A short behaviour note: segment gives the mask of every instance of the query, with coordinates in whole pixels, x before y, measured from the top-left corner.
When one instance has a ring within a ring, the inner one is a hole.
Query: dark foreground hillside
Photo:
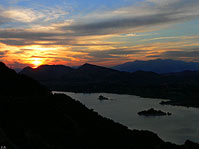
[[[87,109],[85,106],[66,95],[58,94],[53,95],[42,86],[35,81],[29,78],[20,84],[12,84],[15,83],[20,83],[15,79],[27,77],[18,75],[11,70],[7,68],[2,64],[0,67],[0,76],[7,80],[2,83],[1,86],[5,86],[5,91],[9,90],[9,95],[1,91],[0,98],[0,146],[6,146],[7,149],[82,149],[113,149],[111,148],[126,149],[193,149],[199,148],[199,145],[192,142],[188,141],[182,146],[169,143],[166,143],[155,134],[148,131],[144,131],[130,130],[123,126],[108,119],[102,117],[92,110]],[[27,92],[23,94],[23,83],[28,86],[25,87]],[[8,73],[12,82],[6,77]],[[37,91],[37,89],[41,89],[42,93]],[[31,95],[30,89],[35,94]],[[17,95],[15,90],[20,91]],[[16,85],[16,88],[12,87]]]
[[[19,75],[13,70],[8,68],[4,63],[0,62],[0,95],[3,96],[21,96],[19,95],[27,96],[31,95],[32,96],[39,96],[37,95],[44,96],[50,94],[50,91],[43,86],[38,82],[34,80],[27,76],[23,75],[24,74]]]
[[[0,145],[4,145],[9,149],[67,149],[65,148],[74,149],[104,149],[108,148],[129,149],[169,149],[191,149],[198,148],[199,145],[188,141],[182,146],[178,146],[170,143],[166,143],[153,133],[152,132],[144,131],[130,130],[123,126],[108,119],[102,117],[93,111],[88,109],[80,103],[65,95],[50,95],[49,97],[35,98],[6,98],[0,101],[0,116],[1,120],[0,127]]]

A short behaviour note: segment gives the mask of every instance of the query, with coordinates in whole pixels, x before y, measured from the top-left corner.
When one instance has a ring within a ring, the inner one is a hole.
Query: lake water
[[[53,92],[56,93],[63,93],[68,95],[77,100],[78,100],[89,108],[94,110],[103,116],[111,119],[124,125],[129,127],[130,129],[149,130],[155,133],[164,140],[179,144],[182,144],[188,139],[199,143],[199,109],[195,108],[189,108],[178,106],[160,105],[161,100],[159,99],[142,98],[137,96],[129,95],[124,95],[104,93],[98,93],[86,94],[82,93],[60,92]],[[147,110],[150,108],[154,108],[158,110],[161,110],[165,112],[170,112],[173,114],[170,116],[150,117],[140,116],[136,113],[143,110]],[[98,97],[101,95],[115,100],[102,101],[98,100]]]

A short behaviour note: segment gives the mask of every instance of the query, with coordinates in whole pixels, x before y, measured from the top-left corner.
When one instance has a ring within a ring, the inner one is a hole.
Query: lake
[[[53,92],[56,93],[63,93],[68,95],[86,105],[89,109],[93,109],[100,114],[105,117],[109,118],[126,126],[130,129],[149,130],[155,133],[165,141],[169,141],[178,144],[182,144],[188,139],[199,143],[199,108],[189,108],[178,106],[162,105],[158,104],[163,100],[158,99],[144,98],[136,96],[130,95],[124,95],[104,93],[96,93],[86,94],[82,93],[62,92]],[[165,112],[169,112],[173,114],[170,116],[162,116],[150,117],[140,116],[136,113],[143,110],[147,110],[150,108],[154,108],[157,110],[161,110]],[[98,100],[100,94],[113,100],[102,101]]]

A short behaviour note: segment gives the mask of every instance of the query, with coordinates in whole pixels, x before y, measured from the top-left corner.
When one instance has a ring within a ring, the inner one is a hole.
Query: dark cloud
[[[25,40],[26,39],[22,40],[13,40],[7,39],[9,40],[0,40],[0,42],[6,44],[6,45],[10,45],[13,46],[11,45],[16,46],[18,46],[31,45],[35,43],[33,41]]]
[[[131,61],[133,60],[127,57],[120,57],[118,60],[118,61],[117,60],[117,58],[103,58],[93,59],[95,58],[91,59],[89,59],[85,60],[89,63],[93,63],[96,64],[96,63],[104,65],[108,65],[106,64],[111,65],[117,63],[115,62],[119,62],[126,61]]]
[[[161,24],[175,22],[179,20],[183,19],[183,17],[179,18],[174,18],[172,17],[173,13],[168,13],[164,14],[160,13],[161,14],[157,14],[142,16],[136,17],[122,18],[107,20],[106,20],[99,22],[93,22],[84,24],[79,23],[75,23],[70,26],[62,27],[63,30],[71,30],[75,32],[74,35],[79,36],[99,35],[104,35],[121,33],[125,30],[140,27],[145,27],[153,25],[159,25]]]
[[[36,32],[28,31],[20,29],[21,30],[12,29],[10,29],[5,30],[0,30],[0,42],[5,44],[8,45],[20,46],[29,45],[33,45],[37,44],[42,45],[59,45],[78,46],[100,46],[111,45],[107,43],[103,43],[95,44],[96,43],[90,44],[80,44],[76,39],[76,37],[70,33],[59,33],[59,30],[55,31],[53,32],[55,33],[42,32]]]
[[[174,58],[172,59],[179,58],[179,59],[182,58],[180,59],[186,58],[184,59],[189,58],[198,58],[199,60],[199,50],[197,51],[167,51],[157,55],[152,55],[147,57],[154,57],[158,58],[156,57],[165,58]]]
[[[74,58],[83,59],[81,60],[86,60],[87,62],[96,63],[108,61],[115,61],[117,60],[122,61],[120,60],[126,61],[130,59],[130,55],[131,56],[138,54],[143,54],[147,51],[143,50],[135,50],[127,48],[117,48],[119,49],[101,50],[86,50],[88,49],[80,50],[75,50],[73,51],[78,52],[82,54],[78,54],[71,56]]]
[[[26,30],[24,29],[11,29],[9,30],[1,30],[0,35],[1,38],[12,38],[27,39],[36,39],[41,38],[41,39],[45,37],[50,37],[63,35],[60,33],[52,33],[48,32],[34,31],[36,32]]]
[[[6,30],[0,30],[0,38],[5,40],[0,40],[0,42],[5,44],[8,45],[22,46],[27,45],[37,45],[35,44],[44,45],[72,45],[75,40],[76,39],[72,39],[69,37],[64,33],[57,33],[55,30],[54,33],[48,32],[34,31],[36,32],[26,30],[24,29],[16,30],[18,29],[8,29]],[[61,40],[60,38],[61,36]]]
[[[0,16],[0,25],[2,25],[9,22],[9,20],[5,18]]]
[[[163,52],[163,56],[172,57],[199,57],[199,51],[168,51],[164,53]]]
[[[88,55],[94,58],[98,58],[96,59],[103,58],[120,58],[125,56],[131,54],[143,53],[145,51],[141,50],[131,50],[124,48],[126,49],[114,49],[110,50],[96,51],[92,51],[88,53]]]
[[[126,30],[132,29],[136,29],[138,27],[146,27],[144,28],[151,27],[157,25],[163,25],[177,22],[195,18],[195,17],[199,17],[199,1],[197,0],[188,0],[190,1],[184,0],[178,1],[174,0],[174,2],[167,5],[156,5],[155,3],[153,8],[150,4],[147,8],[146,6],[147,13],[140,15],[139,14],[134,15],[128,7],[129,14],[121,15],[117,15],[119,16],[113,15],[109,18],[104,17],[104,20],[102,16],[102,18],[98,20],[87,20],[87,22],[83,21],[77,21],[72,24],[69,26],[62,27],[62,30],[71,30],[75,33],[73,34],[79,36],[100,35],[115,34],[123,32]],[[102,13],[101,15],[107,15]]]
[[[49,58],[46,56],[42,56],[32,55],[31,58]]]
[[[1,58],[5,57],[8,52],[9,51],[0,51],[0,58]]]
[[[28,51],[35,51],[32,49],[21,49],[18,51],[14,52],[14,54],[23,54]]]
[[[61,36],[63,34],[57,33],[43,32],[39,31],[35,31],[35,32],[23,29],[3,29],[5,30],[0,30],[0,38],[1,38],[0,42],[9,45],[13,45],[20,46],[27,45],[31,45],[35,44],[36,41],[50,41],[48,42],[55,41],[55,42],[59,39],[55,38],[52,40],[51,40],[47,38],[52,38],[57,36]],[[46,38],[48,39],[45,39]],[[2,40],[3,39],[5,40]]]

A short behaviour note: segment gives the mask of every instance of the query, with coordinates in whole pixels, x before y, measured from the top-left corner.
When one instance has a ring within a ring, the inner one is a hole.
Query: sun
[[[33,58],[33,60],[31,62],[33,66],[32,68],[36,68],[41,65],[43,64],[43,60],[40,58]]]

